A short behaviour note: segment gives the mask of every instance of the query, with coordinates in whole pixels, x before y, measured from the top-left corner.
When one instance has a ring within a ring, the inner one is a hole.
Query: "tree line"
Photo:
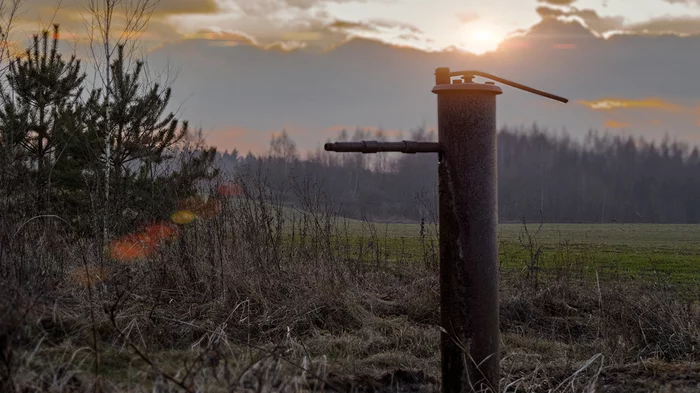
[[[591,131],[582,140],[554,133],[534,125],[530,127],[503,127],[498,133],[498,213],[500,222],[608,223],[700,223],[700,152],[697,147],[665,137],[662,141],[651,141],[640,137],[616,135]],[[218,162],[225,171],[241,173],[252,169],[267,176],[271,183],[284,187],[293,182],[313,182],[336,210],[349,217],[396,221],[413,221],[435,219],[437,211],[437,157],[431,154],[401,155],[324,152],[321,148],[302,157],[290,135],[283,133],[272,137],[268,154],[240,156],[237,151],[218,154]],[[387,140],[385,133],[359,129],[352,134],[343,130],[335,140]],[[406,139],[425,141],[436,141],[436,132],[420,127],[410,132]],[[290,204],[299,204],[299,198],[292,192],[285,196]]]

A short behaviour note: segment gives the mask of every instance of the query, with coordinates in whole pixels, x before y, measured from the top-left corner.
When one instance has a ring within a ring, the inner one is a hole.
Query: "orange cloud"
[[[258,45],[254,38],[244,33],[237,31],[216,31],[203,29],[184,37],[187,39],[200,39],[213,41],[215,45],[226,46],[249,45]]]
[[[372,134],[375,134],[380,131],[387,137],[398,137],[404,134],[401,130],[391,129],[387,129],[371,126],[358,127],[356,126],[342,126],[338,125],[336,126],[329,127],[325,130],[332,133],[338,133],[344,130],[350,135],[354,134],[357,129],[359,129]]]
[[[279,136],[282,132],[278,130],[252,129],[243,127],[234,126],[230,127],[217,129],[203,132],[208,145],[215,147],[220,151],[237,149],[240,153],[245,154],[250,151],[254,154],[258,154],[267,151],[272,136]],[[298,138],[309,134],[309,130],[291,125],[287,125],[283,128],[287,133],[296,143]]]
[[[622,122],[614,120],[607,120],[604,125],[606,128],[613,129],[622,129],[630,127],[631,125],[630,123]]]
[[[225,129],[218,129],[203,133],[208,144],[215,147],[220,151],[236,149],[240,152],[244,153],[248,151],[258,152],[267,147],[267,137],[270,133],[266,131],[254,130],[242,127],[229,127]]]
[[[682,112],[686,109],[679,105],[657,98],[652,98],[637,100],[611,98],[594,101],[579,100],[578,103],[594,110],[599,110],[608,111],[620,109],[642,108],[662,111],[667,112]]]

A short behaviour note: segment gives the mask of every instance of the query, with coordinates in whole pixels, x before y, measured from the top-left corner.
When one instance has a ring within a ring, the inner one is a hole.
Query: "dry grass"
[[[404,261],[400,263],[364,263],[346,258],[345,251],[351,242],[339,223],[322,209],[292,222],[267,188],[252,186],[246,197],[225,204],[221,215],[184,226],[182,236],[141,261],[126,264],[101,258],[94,243],[62,241],[59,231],[33,230],[34,236],[19,234],[13,246],[1,254],[0,311],[0,381],[3,392],[113,392],[226,391],[284,392],[357,391],[398,392],[439,390],[438,280],[436,272],[423,261]],[[540,276],[536,289],[523,275],[503,271],[501,302],[503,375],[500,392],[668,391],[692,391],[700,382],[696,362],[700,361],[700,307],[691,299],[678,300],[673,291],[650,283],[598,281],[559,271],[556,276]]]

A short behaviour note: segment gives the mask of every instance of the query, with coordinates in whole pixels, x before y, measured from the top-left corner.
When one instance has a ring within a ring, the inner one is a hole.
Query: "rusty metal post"
[[[463,83],[450,84],[450,69],[441,68],[436,71],[436,86],[432,91],[438,95],[438,124],[441,152],[438,165],[439,177],[440,287],[441,317],[442,384],[444,393],[459,393],[498,388],[500,362],[497,221],[496,95],[501,94],[501,89],[493,84]]]
[[[437,68],[434,93],[438,95],[438,143],[405,141],[399,142],[380,142],[374,141],[327,143],[324,149],[328,151],[373,153],[390,151],[408,153],[438,152],[440,273],[440,293],[442,373],[443,393],[457,393],[497,391],[500,371],[499,297],[497,229],[497,169],[496,96],[503,92],[494,82],[474,83],[472,78],[479,76],[548,98],[566,103],[567,99],[522,85],[481,71],[451,71],[447,68]],[[452,83],[452,77],[461,77],[456,83]]]

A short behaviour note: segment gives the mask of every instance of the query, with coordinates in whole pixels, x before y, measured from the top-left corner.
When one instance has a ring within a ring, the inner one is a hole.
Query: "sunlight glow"
[[[505,37],[505,34],[503,34],[493,27],[486,25],[476,25],[471,23],[465,25],[461,28],[460,35],[463,38],[459,46],[463,49],[476,54],[481,54],[495,50]]]

